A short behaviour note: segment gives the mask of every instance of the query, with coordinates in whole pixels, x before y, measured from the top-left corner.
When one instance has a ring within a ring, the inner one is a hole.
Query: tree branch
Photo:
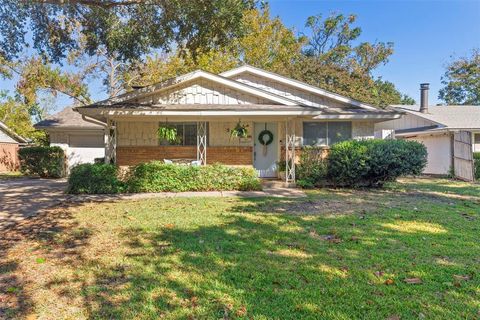
[[[123,0],[119,1],[113,0],[34,0],[32,1],[45,4],[64,5],[74,5],[78,4],[87,6],[100,7],[105,9],[109,9],[114,7],[123,6],[135,5],[144,4],[155,4],[150,1],[134,0]]]

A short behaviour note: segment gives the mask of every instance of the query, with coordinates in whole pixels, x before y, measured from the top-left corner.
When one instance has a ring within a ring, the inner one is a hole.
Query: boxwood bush
[[[20,171],[26,175],[37,175],[44,178],[59,178],[65,176],[65,154],[63,149],[57,146],[37,146],[33,147],[27,147],[19,149]]]
[[[186,191],[241,190],[245,191],[250,190],[261,190],[261,185],[254,168],[230,167],[217,164],[205,166],[183,166],[168,164],[157,161],[152,162],[140,164],[134,167],[130,173],[127,183],[130,192],[179,192]]]
[[[67,192],[73,194],[113,194],[122,192],[126,190],[126,186],[118,177],[118,167],[111,164],[97,163],[93,164],[87,163],[89,164],[80,164],[72,168],[68,180]]]
[[[473,155],[474,159],[474,163],[475,177],[476,180],[480,180],[480,152],[475,152]]]
[[[401,176],[421,174],[425,167],[427,162],[427,152],[426,147],[422,144],[414,141],[400,140],[383,140],[373,139],[360,141],[352,140],[341,142],[332,146],[328,158],[328,178],[331,183],[336,186],[343,186],[358,187],[362,186],[371,187],[381,187],[385,182],[392,181]]]

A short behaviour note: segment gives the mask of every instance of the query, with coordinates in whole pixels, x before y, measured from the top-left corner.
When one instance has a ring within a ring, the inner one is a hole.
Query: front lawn
[[[0,317],[37,317],[43,319],[238,319],[477,319],[480,315],[480,186],[446,180],[406,179],[383,190],[362,191],[342,190],[309,191],[307,199],[178,198],[108,203],[89,203],[72,207],[59,208],[8,233],[2,240],[0,251]]]

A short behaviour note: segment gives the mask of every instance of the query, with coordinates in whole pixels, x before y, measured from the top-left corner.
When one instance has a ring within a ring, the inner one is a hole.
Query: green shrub
[[[334,185],[341,186],[350,186],[354,187],[365,186],[371,187],[382,186],[385,182],[392,181],[401,176],[410,175],[417,175],[421,174],[427,163],[427,152],[426,147],[422,144],[414,141],[400,140],[363,140],[359,141],[351,140],[338,143],[332,146],[328,158],[328,178]]]
[[[59,178],[65,176],[65,154],[62,148],[55,146],[37,146],[33,147],[27,147],[19,149],[20,171],[26,175],[37,175],[46,178]]]
[[[118,179],[118,170],[117,166],[110,164],[103,164],[97,163],[93,164],[87,163],[89,164],[80,164],[72,168],[68,180],[67,192],[73,194],[110,194],[119,193],[125,191],[125,186],[123,182]]]
[[[326,180],[327,172],[327,168],[326,161],[323,157],[323,148],[319,148],[310,146],[305,146],[302,150],[299,163],[296,168],[297,185],[303,188],[311,188],[325,184]]]
[[[473,154],[474,162],[475,178],[476,180],[480,180],[480,152],[476,152]]]
[[[261,185],[254,168],[241,168],[229,167],[217,164],[206,166],[182,166],[167,164],[157,161],[140,164],[134,167],[130,173],[127,182],[130,192],[172,192],[195,191],[230,190],[261,190]]]

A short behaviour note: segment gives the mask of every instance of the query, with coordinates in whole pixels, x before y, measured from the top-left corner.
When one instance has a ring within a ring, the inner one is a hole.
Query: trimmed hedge
[[[199,166],[179,166],[155,161],[134,166],[123,182],[120,178],[117,166],[110,164],[81,164],[72,168],[68,181],[67,192],[73,194],[109,194],[127,192],[172,192],[195,191],[215,191],[238,190],[246,191],[255,190],[261,190],[261,184],[254,168],[234,168],[221,165]]]
[[[19,149],[20,171],[26,175],[37,175],[44,178],[57,178],[64,177],[66,172],[65,167],[65,154],[63,149],[57,146],[38,146],[34,147],[27,147]]]
[[[152,162],[140,164],[134,167],[131,172],[127,182],[130,192],[172,192],[195,191],[215,191],[238,190],[246,191],[253,190],[261,190],[261,185],[254,168],[249,168],[229,167],[217,164],[205,166],[183,166],[168,164],[158,161],[152,161]]]
[[[475,178],[476,180],[480,180],[480,152],[476,152],[474,153],[473,154],[474,162]]]
[[[392,181],[401,176],[410,175],[417,175],[421,174],[425,167],[427,162],[427,151],[424,145],[416,141],[398,140],[383,140],[374,139],[360,141],[352,140],[341,142],[332,146],[328,158],[328,179],[334,186],[367,187],[381,187],[385,182]]]
[[[118,177],[118,170],[117,166],[110,164],[98,163],[92,164],[89,163],[85,164],[80,164],[72,168],[68,180],[67,192],[73,194],[111,194],[123,192],[126,190],[126,186]]]

